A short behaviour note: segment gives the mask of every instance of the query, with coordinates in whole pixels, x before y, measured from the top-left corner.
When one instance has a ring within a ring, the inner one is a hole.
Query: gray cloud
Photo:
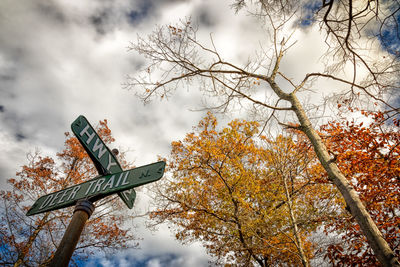
[[[107,119],[116,139],[115,147],[127,150],[128,159],[139,166],[156,160],[157,155],[168,156],[171,141],[182,139],[186,132],[191,131],[205,112],[190,112],[189,109],[200,108],[201,96],[193,84],[193,91],[182,90],[166,101],[155,101],[145,106],[134,96],[134,92],[122,89],[126,74],[134,74],[143,66],[145,59],[133,52],[128,53],[126,48],[130,41],[135,41],[137,33],[142,36],[152,32],[156,24],[173,23],[190,15],[199,26],[198,37],[210,47],[210,32],[213,36],[215,45],[224,60],[243,65],[258,55],[253,51],[260,51],[260,47],[268,51],[271,41],[260,22],[242,12],[238,15],[228,8],[232,1],[194,0],[145,0],[131,1],[125,0],[51,1],[3,0],[0,5],[0,94],[0,185],[2,189],[6,187],[5,180],[15,175],[22,165],[26,163],[25,154],[38,148],[52,156],[63,147],[64,137],[63,133],[69,130],[71,122],[80,114],[85,115],[94,126],[99,120]],[[141,251],[123,251],[111,259],[101,258],[98,262],[111,260],[130,263],[132,255],[155,265],[168,262],[177,266],[203,266],[209,258],[198,244],[183,246],[174,241],[167,228],[152,235],[143,228],[138,235],[144,237]],[[298,36],[303,41],[290,51],[282,63],[282,71],[289,74],[290,78],[300,79],[305,71],[313,71],[323,49],[319,44],[324,44],[321,36],[310,26]],[[269,91],[262,87],[262,94]],[[330,87],[326,84],[322,84],[324,89]]]
[[[171,236],[168,228],[164,226],[159,229],[159,231],[153,233],[145,232],[147,233],[144,237],[145,243],[143,243],[139,249],[129,249],[122,252],[117,255],[109,255],[105,257],[98,258],[94,258],[87,263],[86,267],[102,266],[105,267],[123,266],[136,267],[145,267],[166,266],[171,267],[194,266],[198,267],[207,266],[212,266],[213,259],[205,256],[205,251],[199,243],[193,243],[189,246],[180,244],[176,241],[171,242],[170,240]],[[169,246],[164,245],[168,242]]]
[[[135,97],[133,92],[122,89],[126,74],[135,72],[144,62],[142,58],[133,53],[127,53],[126,48],[136,35],[151,31],[157,17],[164,7],[184,2],[174,1],[80,1],[76,2],[54,1],[41,2],[4,0],[0,2],[0,85],[0,184],[0,189],[7,189],[6,179],[13,177],[26,162],[26,154],[40,148],[43,154],[53,156],[63,148],[64,132],[69,131],[71,122],[80,114],[85,115],[94,126],[99,120],[107,119],[116,139],[114,146],[128,151],[128,160],[135,161],[135,165],[144,165],[157,160],[157,155],[167,156],[170,142],[190,131],[192,125],[203,114],[189,112],[188,108],[195,106],[197,95],[191,93],[175,96],[168,102],[154,102],[145,106]],[[141,243],[149,262],[175,262],[179,259],[190,260],[183,257],[182,253],[177,253],[175,259],[171,256],[177,245],[172,236],[163,236],[156,256],[146,252],[158,239],[152,240],[146,229],[141,229],[137,235],[145,238]],[[198,247],[184,248],[180,250],[191,250],[192,255],[196,254],[199,261],[207,261],[207,257]],[[129,251],[116,256],[115,261],[126,256]]]

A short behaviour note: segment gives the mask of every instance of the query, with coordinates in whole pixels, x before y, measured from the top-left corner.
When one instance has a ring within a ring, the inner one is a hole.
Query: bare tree
[[[219,105],[212,107],[224,111],[236,103],[243,105],[250,104],[258,113],[265,114],[264,122],[268,123],[275,119],[281,126],[296,128],[304,132],[310,141],[320,162],[328,174],[329,178],[338,188],[367,239],[377,258],[383,266],[400,266],[397,257],[385,240],[349,181],[342,173],[326,148],[310,119],[311,114],[306,112],[307,106],[299,100],[299,95],[309,89],[322,94],[317,82],[323,80],[330,80],[342,85],[345,89],[331,96],[341,104],[353,105],[357,101],[369,101],[386,109],[387,119],[398,114],[399,109],[393,105],[387,95],[398,89],[399,62],[397,53],[385,37],[385,30],[398,37],[399,1],[356,1],[352,0],[326,1],[262,0],[254,4],[241,0],[233,2],[238,11],[246,7],[264,23],[269,24],[268,29],[272,40],[271,50],[264,52],[255,60],[243,65],[238,65],[224,59],[215,46],[211,37],[209,46],[204,45],[196,36],[197,28],[189,21],[182,21],[179,25],[160,27],[146,38],[140,38],[130,47],[149,59],[149,64],[139,76],[129,77],[127,87],[143,88],[138,93],[144,101],[149,101],[153,96],[166,97],[179,87],[189,86],[196,81],[201,82],[203,92],[220,100]],[[291,37],[293,32],[304,27],[308,23],[320,23],[320,29],[326,33],[326,57],[331,62],[320,72],[307,73],[301,81],[294,81],[280,71],[281,62],[287,52],[296,42]],[[270,94],[268,98],[260,99],[256,94],[260,88],[266,88]],[[371,55],[377,47],[386,45],[387,51],[380,55]],[[344,67],[352,66],[352,75],[344,75]],[[288,115],[283,121],[281,113],[294,115],[292,121]],[[287,90],[287,83],[292,87]],[[312,15],[303,16],[307,12]]]

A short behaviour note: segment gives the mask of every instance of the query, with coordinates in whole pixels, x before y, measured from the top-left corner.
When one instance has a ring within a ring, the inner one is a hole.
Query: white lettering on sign
[[[54,194],[48,195],[44,202],[43,202],[39,208],[40,209],[46,208],[48,206],[50,207],[56,204],[60,204],[66,201],[68,201],[74,199],[77,193],[81,187],[82,186],[78,185],[77,186],[60,191]],[[69,197],[68,195],[69,193]]]
[[[65,201],[63,198],[67,195],[67,191],[68,192],[72,189],[70,188],[67,189],[61,192],[63,192],[63,193],[58,202],[58,204],[59,204]]]
[[[77,186],[73,188],[71,193],[68,199],[66,200],[68,201],[75,198],[75,197],[77,193],[81,187],[81,185],[77,185]]]
[[[92,187],[92,185],[97,181],[90,181],[90,182],[89,186],[85,193],[85,196],[89,193]]]
[[[129,184],[129,181],[126,180],[129,174],[129,172],[128,170],[125,174],[125,176],[123,180],[121,185],[125,185]]]
[[[56,193],[54,197],[50,203],[49,206],[52,206],[56,204],[55,200],[59,198],[59,195],[63,192],[61,191],[57,193]]]
[[[110,154],[108,154],[109,158],[108,156],[108,165],[106,169],[109,171],[112,166],[116,166],[117,164],[116,163],[112,161],[112,158]]]
[[[87,138],[86,142],[88,145],[94,137],[95,136],[95,132],[94,131],[91,135],[88,130],[90,128],[89,124],[80,132],[80,136],[83,136],[85,133],[88,137],[88,140]]]
[[[44,208],[49,204],[52,199],[54,195],[48,195],[46,199],[39,208],[40,209]]]
[[[113,175],[105,185],[104,184],[103,191],[108,187],[111,189],[112,187],[113,189],[113,187],[115,176]]]
[[[118,187],[120,184],[121,186],[129,184],[129,181],[127,181],[127,177],[129,176],[129,171],[128,171],[124,173],[123,174],[122,172],[118,178],[117,182],[114,184],[115,177],[114,174],[104,186],[103,185],[102,191],[104,191],[108,188],[110,189]],[[121,185],[120,183],[121,181]]]
[[[99,150],[98,155],[99,160],[104,154],[107,150],[103,145],[103,144],[99,138],[97,138],[95,143],[93,147],[93,152],[97,152],[95,151]]]
[[[101,179],[97,180],[97,182],[93,189],[92,193],[93,193],[97,192],[101,190],[101,185],[104,183],[105,179],[106,178],[99,178]]]
[[[119,186],[119,184],[123,175],[122,173],[121,173],[118,179],[116,185],[115,183],[115,187]]]

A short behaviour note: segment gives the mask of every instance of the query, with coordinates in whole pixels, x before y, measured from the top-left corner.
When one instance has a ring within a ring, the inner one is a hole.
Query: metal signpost
[[[129,208],[132,208],[136,194],[133,188],[139,186],[159,180],[163,175],[166,163],[162,161],[123,171],[115,156],[97,134],[85,117],[79,116],[71,125],[72,130],[87,152],[94,163],[100,175],[90,180],[41,197],[36,201],[27,213],[28,216],[76,205],[72,219],[58,247],[54,257],[49,266],[67,266],[86,222],[94,210],[93,202],[101,199],[107,196],[117,193]]]

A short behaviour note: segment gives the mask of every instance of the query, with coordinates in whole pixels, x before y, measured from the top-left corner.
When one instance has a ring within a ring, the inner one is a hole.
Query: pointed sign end
[[[28,213],[27,211],[26,216],[30,216],[33,215],[32,210],[31,208],[29,211],[28,209]]]

